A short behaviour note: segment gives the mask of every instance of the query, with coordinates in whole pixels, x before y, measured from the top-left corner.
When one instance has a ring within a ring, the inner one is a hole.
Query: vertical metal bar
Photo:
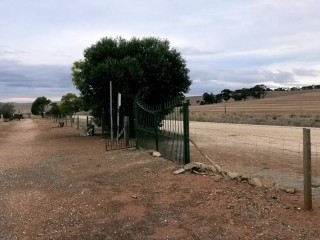
[[[77,128],[79,131],[79,116],[77,116]]]
[[[184,137],[184,163],[186,164],[190,163],[190,153],[189,136],[189,107],[188,103],[184,103],[183,106],[183,119]]]
[[[155,137],[156,143],[156,151],[159,151],[159,144],[158,133],[157,118],[157,112],[154,112],[153,115],[154,121],[153,125],[154,124]]]
[[[304,176],[304,209],[307,210],[311,210],[312,208],[312,198],[311,179],[311,144],[310,129],[303,128],[303,156]]]
[[[124,138],[125,146],[128,147],[129,145],[129,138],[130,140],[129,135],[129,116],[124,116]]]
[[[135,134],[136,142],[135,142],[137,150],[139,147],[139,136],[138,121],[138,110],[137,103],[135,100],[133,105],[134,115],[134,120],[135,130]]]
[[[105,130],[104,115],[105,116],[104,108],[102,108],[101,123],[101,136],[102,138],[106,137],[104,136]]]
[[[111,140],[113,140],[113,120],[112,105],[112,81],[110,81],[110,126]]]

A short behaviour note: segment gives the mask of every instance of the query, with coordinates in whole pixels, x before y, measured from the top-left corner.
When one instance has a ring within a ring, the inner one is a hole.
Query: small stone
[[[184,168],[180,168],[182,169],[179,169],[173,172],[173,173],[177,175],[185,172],[186,170]]]
[[[214,179],[217,183],[218,182],[222,179],[224,178],[220,175],[215,175]]]
[[[132,195],[132,198],[137,199],[137,195]]]
[[[248,182],[249,184],[253,186],[262,187],[262,183],[260,182],[259,178],[251,178],[253,179],[249,179]]]
[[[156,151],[155,150],[152,154],[153,157],[161,157],[161,156],[160,152]]]
[[[191,170],[194,168],[200,166],[196,163],[189,163],[185,165],[184,164],[184,168],[186,171]]]
[[[238,173],[234,172],[227,172],[227,175],[232,179],[234,179],[238,177],[240,175]]]
[[[296,192],[295,188],[286,188],[282,190],[286,192],[286,193],[293,194]]]

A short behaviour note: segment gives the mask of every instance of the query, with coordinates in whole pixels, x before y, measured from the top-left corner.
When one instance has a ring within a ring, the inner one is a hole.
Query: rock
[[[153,151],[152,156],[155,157],[161,157],[161,156],[160,152],[156,151]]]
[[[283,191],[287,192],[285,193],[293,194],[297,191],[296,190],[295,188],[284,188]]]
[[[194,163],[189,163],[185,165],[184,164],[184,168],[186,171],[191,170],[195,167],[198,167],[198,165]]]
[[[238,173],[234,172],[227,172],[227,175],[232,179],[234,179],[238,177],[240,175]]]
[[[214,179],[217,183],[218,182],[222,179],[224,178],[220,175],[215,175]]]
[[[250,178],[248,181],[249,184],[253,186],[262,187],[262,184],[259,178]]]
[[[182,169],[175,170],[173,173],[177,175],[185,172],[186,170],[184,168],[180,168]]]
[[[319,188],[320,186],[320,182],[313,182],[311,186],[313,187],[311,188]]]
[[[137,199],[137,195],[132,195],[131,197],[135,199]]]

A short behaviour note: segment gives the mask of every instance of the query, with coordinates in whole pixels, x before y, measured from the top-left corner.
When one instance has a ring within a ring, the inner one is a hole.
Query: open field
[[[320,127],[320,90],[313,90],[311,91],[281,92],[281,94],[275,92],[271,92],[263,99],[238,102],[231,102],[198,106],[190,106],[190,120],[195,121],[215,122],[238,123],[256,124],[290,126],[297,126]]]
[[[257,188],[241,182],[223,179],[219,181],[213,177],[187,173],[178,175],[171,174],[178,166],[162,158],[154,158],[146,151],[133,149],[120,151],[105,152],[104,141],[99,137],[88,137],[80,136],[81,132],[71,127],[58,128],[55,123],[44,119],[26,119],[7,123],[0,122],[0,239],[151,239],[290,239],[320,239],[320,199],[314,199],[312,212],[303,211],[303,197],[300,192],[292,195],[275,188]]]
[[[277,184],[284,187],[293,187],[301,191],[303,190],[303,129],[300,127],[290,127],[236,124],[190,122],[190,136],[207,156],[227,170],[260,178],[268,184]],[[316,128],[311,128],[311,141],[313,177],[313,181],[316,185],[320,185],[320,129]],[[192,147],[192,152],[194,159],[203,160],[198,155],[198,151]],[[318,187],[313,189],[315,195],[320,196],[320,188]]]

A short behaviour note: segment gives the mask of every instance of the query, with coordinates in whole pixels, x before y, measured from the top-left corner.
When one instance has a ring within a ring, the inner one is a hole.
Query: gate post
[[[184,104],[183,102],[183,118],[184,140],[184,163],[186,164],[190,163],[190,153],[189,136],[189,105],[186,101]]]
[[[135,133],[136,145],[136,149],[139,149],[139,142],[138,127],[138,115],[137,110],[138,112],[137,103],[137,99],[136,101],[135,99],[133,108],[134,114],[134,129]]]
[[[79,131],[79,116],[77,116],[77,128]]]
[[[129,116],[124,116],[124,138],[125,146],[128,147],[129,145]]]
[[[154,127],[156,142],[156,151],[159,151],[159,146],[158,131],[158,124],[157,119],[157,115],[156,111],[153,115],[154,119]]]

